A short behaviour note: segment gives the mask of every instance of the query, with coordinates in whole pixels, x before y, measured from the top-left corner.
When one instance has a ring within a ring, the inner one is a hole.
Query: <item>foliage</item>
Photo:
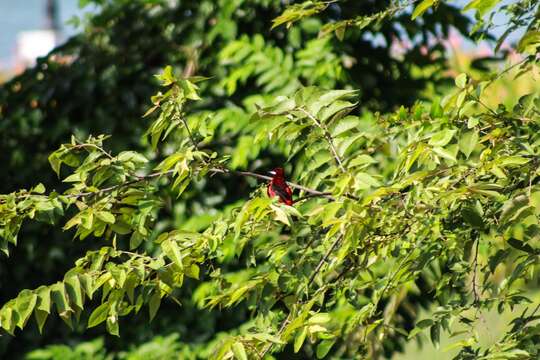
[[[155,90],[157,83],[151,76],[170,63],[178,74],[210,76],[210,81],[199,83],[203,100],[193,105],[198,110],[187,114],[192,125],[202,121],[201,138],[206,138],[203,147],[231,157],[230,167],[236,169],[265,170],[283,161],[282,153],[264,143],[255,143],[250,115],[256,110],[255,105],[278,95],[289,95],[300,89],[301,85],[359,89],[360,107],[387,111],[402,104],[411,105],[427,85],[443,81],[440,70],[444,67],[445,55],[440,51],[435,59],[419,52],[428,39],[421,39],[405,52],[407,61],[393,57],[392,44],[407,37],[399,30],[403,23],[420,31],[424,24],[405,16],[389,18],[382,28],[368,27],[338,42],[329,39],[316,39],[322,25],[346,14],[370,14],[384,9],[388,2],[365,3],[360,6],[355,0],[332,5],[332,10],[301,21],[289,30],[279,27],[270,31],[271,23],[285,9],[282,1],[260,0],[227,1],[111,0],[80,2],[97,6],[97,11],[77,21],[82,31],[47,56],[38,60],[38,64],[0,87],[0,160],[4,165],[0,193],[10,193],[39,182],[61,194],[66,188],[49,169],[47,157],[73,134],[82,141],[92,134],[112,134],[105,146],[116,154],[126,149],[136,150],[155,163],[174,150],[167,146],[154,154],[146,140],[140,140],[147,123],[139,118],[147,109],[147,100]],[[35,288],[44,283],[56,283],[87,250],[99,250],[99,243],[71,241],[70,234],[56,227],[27,222],[19,237],[24,238],[5,260],[0,261],[0,303],[5,303],[23,288]],[[160,229],[203,230],[222,213],[243,202],[254,180],[214,176],[211,180],[202,178],[179,198],[163,187],[159,197],[162,201],[155,226]],[[162,304],[162,312],[170,315],[157,318],[149,326],[144,319],[132,318],[121,339],[104,338],[107,349],[121,350],[133,343],[142,343],[157,333],[180,332],[186,341],[209,337],[244,320],[239,312],[200,312],[190,304],[192,285],[188,280],[182,296],[184,307],[179,309],[172,304]],[[31,328],[16,337],[0,336],[0,354],[19,352],[55,342],[71,342],[86,338],[81,329],[67,330],[53,317],[47,320],[44,335]],[[428,33],[446,32],[453,25],[466,35],[468,21],[456,8],[441,9],[441,17],[428,19],[425,28]],[[415,69],[430,65],[430,72],[414,75]],[[90,331],[92,337],[104,333],[97,326]],[[249,44],[252,50],[247,57],[242,54]],[[243,65],[249,60],[255,70]],[[183,323],[174,321],[181,316]]]
[[[101,356],[139,358],[158,354],[156,348],[189,358],[246,359],[280,354],[289,358],[299,353],[308,358],[388,357],[425,331],[437,345],[442,331],[466,334],[466,339],[456,343],[459,359],[538,358],[537,306],[515,316],[510,328],[494,343],[482,347],[475,335],[475,324],[481,321],[482,312],[495,308],[501,313],[531,302],[525,291],[536,278],[538,252],[540,197],[538,165],[539,95],[532,93],[521,97],[514,107],[490,107],[482,100],[493,82],[509,73],[474,78],[464,73],[455,78],[455,88],[442,103],[418,103],[384,114],[357,110],[364,89],[333,90],[301,85],[310,78],[314,85],[341,86],[343,70],[333,53],[336,44],[327,39],[310,40],[303,51],[315,46],[325,56],[289,54],[257,35],[237,38],[218,52],[225,74],[208,80],[166,67],[157,78],[163,90],[153,96],[145,117],[152,120],[144,136],[151,149],[109,150],[106,136],[75,137],[48,156],[49,163],[63,183],[61,191],[49,191],[41,184],[0,196],[0,231],[2,250],[8,254],[26,241],[17,237],[25,224],[35,220],[63,227],[87,249],[59,281],[26,289],[0,307],[0,327],[11,335],[28,326],[32,314],[40,332],[49,318],[59,316],[69,327],[81,331],[99,326],[115,337],[130,327],[124,325],[144,308],[150,320],[159,318],[158,311],[165,298],[188,308],[175,308],[185,316],[196,305],[198,314],[210,314],[215,320],[233,312],[233,322],[179,340],[174,336],[159,338],[128,353],[105,354],[99,342],[75,347],[50,347],[28,354],[29,358]],[[258,172],[236,170],[253,162],[252,169],[270,166],[285,158],[296,192],[296,206],[287,206],[267,197],[263,184],[247,191],[237,185],[242,178],[269,179]],[[159,222],[168,201],[177,201],[185,206],[197,198],[206,217],[174,224]],[[275,24],[292,22],[334,6],[330,4],[321,7],[293,6],[276,19]],[[385,19],[413,9],[389,7],[375,25],[384,28]],[[417,22],[430,15],[425,1],[410,14]],[[517,65],[524,71],[538,67],[536,55],[530,55]],[[238,94],[239,84],[249,85],[252,78],[261,92]],[[419,306],[438,306],[428,318],[416,319]],[[279,70],[290,69],[288,81],[275,80],[275,62]],[[227,107],[223,89],[240,104]],[[214,189],[222,187],[226,192],[215,199]]]
[[[170,186],[181,194],[193,177],[226,170],[218,155],[198,150],[199,128],[190,128],[181,109],[187,99],[197,100],[195,85],[187,80],[175,79],[168,67],[160,77],[167,91],[153,102],[160,113],[147,132],[156,144],[170,132],[180,128],[186,135],[175,151],[154,168],[161,172],[138,175],[147,160],[133,151],[113,156],[103,150],[101,138],[67,144],[49,157],[56,172],[63,163],[75,169],[64,181],[73,184],[63,195],[53,193],[45,199],[19,193],[2,200],[5,209],[25,209],[12,217],[19,220],[32,216],[27,204],[36,212],[49,214],[61,201],[67,209],[76,205],[78,212],[66,222],[64,229],[77,228],[75,236],[110,239],[112,245],[86,254],[60,283],[24,291],[0,310],[1,326],[11,333],[24,326],[33,312],[41,329],[54,303],[58,313],[70,326],[97,292],[102,296],[86,323],[89,328],[105,322],[110,334],[119,335],[118,318],[148,306],[150,320],[155,316],[163,296],[172,296],[185,276],[200,279],[202,265],[205,279],[193,297],[203,307],[231,307],[243,302],[257,310],[247,325],[219,344],[216,358],[260,356],[292,341],[299,352],[307,338],[306,351],[323,358],[333,347],[336,354],[356,353],[361,348],[371,357],[384,350],[384,344],[370,341],[391,334],[412,336],[428,327],[436,344],[441,329],[449,330],[453,319],[474,324],[467,311],[497,306],[501,311],[528,300],[514,283],[536,265],[535,237],[538,233],[536,175],[538,115],[533,95],[522,98],[511,116],[505,109],[485,111],[466,75],[456,78],[458,92],[448,100],[446,111],[436,105],[428,111],[420,105],[374,121],[347,115],[354,104],[347,100],[354,92],[346,90],[323,91],[308,87],[257,112],[255,121],[264,123],[259,132],[285,144],[284,151],[297,163],[298,179],[325,192],[320,200],[314,196],[295,208],[277,204],[259,194],[200,233],[178,231],[164,232],[155,239],[162,253],[154,256],[119,249],[116,237],[130,234],[129,248],[135,251],[149,234],[146,220],[156,205],[149,180],[163,176],[171,176]],[[442,305],[433,318],[420,321],[414,329],[406,329],[397,311],[424,276],[430,278],[434,299]],[[512,342],[500,351],[538,354],[535,346],[522,349],[519,345],[532,335],[521,330],[534,316],[523,314],[504,339]],[[515,265],[501,284],[490,281],[490,274],[512,255]],[[479,272],[478,253],[481,241],[501,248],[488,250],[488,261]],[[245,258],[244,268],[222,273],[228,261],[236,257]],[[474,336],[463,344],[462,355],[473,354]],[[525,253],[513,255],[512,247]],[[354,333],[363,334],[360,338],[350,339]],[[282,300],[286,310],[278,310]]]

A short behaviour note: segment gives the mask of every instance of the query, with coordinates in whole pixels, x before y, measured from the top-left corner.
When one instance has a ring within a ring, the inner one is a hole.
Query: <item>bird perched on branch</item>
[[[284,169],[280,167],[278,167],[273,170],[268,172],[273,176],[267,187],[267,192],[269,197],[279,196],[279,201],[287,205],[292,206],[293,202],[292,195],[292,191],[285,180]]]

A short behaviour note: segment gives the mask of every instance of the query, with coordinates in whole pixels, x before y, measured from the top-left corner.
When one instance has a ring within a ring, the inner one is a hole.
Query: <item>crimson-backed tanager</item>
[[[273,170],[269,172],[273,176],[267,187],[267,192],[269,197],[279,196],[279,201],[285,204],[291,206],[293,203],[292,195],[292,191],[285,180],[284,169],[280,167],[278,167]]]

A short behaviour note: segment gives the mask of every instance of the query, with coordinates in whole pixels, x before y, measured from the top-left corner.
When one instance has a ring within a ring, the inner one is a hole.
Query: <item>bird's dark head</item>
[[[276,168],[275,168],[271,171],[268,173],[271,175],[279,177],[284,177],[284,169],[282,167],[278,167]]]

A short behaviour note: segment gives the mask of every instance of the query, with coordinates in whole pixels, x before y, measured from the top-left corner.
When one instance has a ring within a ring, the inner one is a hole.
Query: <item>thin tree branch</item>
[[[298,198],[294,200],[294,203],[297,203],[302,201],[307,200],[311,198],[324,196],[328,195],[329,196],[332,194],[330,193],[323,193],[326,195],[313,194],[309,194]]]
[[[240,171],[232,170],[225,168],[212,168],[209,172],[216,173],[230,174],[256,178],[267,181],[271,181],[272,177],[252,172],[246,171]],[[330,200],[335,200],[335,198],[331,196],[331,193],[327,192],[323,192],[305,187],[301,185],[290,182],[286,183],[291,187],[303,191],[307,193],[312,197],[322,197],[326,198]],[[351,195],[345,195],[345,196],[355,200],[359,199]]]
[[[151,173],[147,175],[140,176],[136,176],[136,178],[120,184],[118,184],[101,189],[95,192],[84,192],[73,194],[64,195],[69,198],[79,198],[88,196],[104,194],[118,189],[127,186],[140,182],[164,176],[168,176],[173,174],[175,170],[170,170],[168,171]],[[208,171],[215,174],[229,174],[247,177],[252,177],[266,181],[270,181],[272,177],[252,172],[231,170],[226,168],[212,168]],[[287,182],[290,187],[309,193],[311,197],[323,197],[332,200],[336,199],[327,192],[322,192],[314,189],[308,188],[298,184],[290,182]],[[345,196],[355,200],[359,200],[356,196],[346,194]]]
[[[495,78],[491,79],[491,80],[486,86],[484,89],[484,91],[498,79],[502,77],[505,74],[510,71],[514,68],[523,64],[530,59],[528,55],[521,60],[509,66],[499,73],[497,74]]]
[[[335,160],[341,171],[345,173],[347,171],[346,170],[334,144],[333,139],[331,135],[328,131],[317,118],[303,108],[298,108],[307,116],[322,130],[325,137],[330,147],[331,151],[333,154]]]
[[[155,178],[162,176],[171,175],[175,170],[170,170],[165,172],[157,172],[142,176],[136,176],[136,179],[131,180],[120,184],[115,185],[101,189],[95,192],[85,192],[65,195],[66,197],[71,198],[79,198],[94,195],[98,195],[116,190],[116,189],[131,185],[136,183]]]
[[[276,335],[279,338],[287,325],[288,325],[290,316],[291,316],[291,312],[289,312],[289,313],[285,319],[282,323]],[[263,350],[261,354],[260,352],[260,359],[263,359],[266,354],[272,349],[273,345],[273,344],[271,341]]]
[[[306,289],[309,289],[309,287],[318,273],[319,273],[322,267],[328,258],[335,249],[344,236],[340,234],[335,240],[327,251],[321,259],[311,275],[306,286]],[[290,312],[282,323],[276,335],[279,339],[287,324],[289,323],[292,312]],[[262,356],[259,358],[262,359],[272,348],[274,343],[270,343],[263,349]],[[318,291],[326,288],[326,286],[322,286]]]
[[[195,140],[185,118],[186,117],[181,116],[182,112],[181,111],[181,106],[179,105],[177,105],[178,117],[179,115],[180,119],[184,126],[187,132],[191,142],[196,150],[199,151],[198,144]]]
[[[98,150],[108,157],[109,159],[113,159],[114,157],[107,152],[101,147],[94,144],[85,143],[81,144],[73,145],[73,147],[71,148],[77,149],[81,149],[90,147]]]
[[[409,251],[399,264],[398,266],[389,278],[389,279],[386,283],[381,293],[378,297],[374,304],[374,307],[377,308],[380,301],[382,299],[386,292],[394,281],[396,277],[399,272],[403,267],[413,253],[413,251]]]
[[[343,237],[343,235],[339,235],[335,240],[327,251],[321,259],[316,267],[312,273],[307,284],[306,290],[308,290],[311,284],[314,280],[316,276],[317,275],[328,258],[337,246]]]

